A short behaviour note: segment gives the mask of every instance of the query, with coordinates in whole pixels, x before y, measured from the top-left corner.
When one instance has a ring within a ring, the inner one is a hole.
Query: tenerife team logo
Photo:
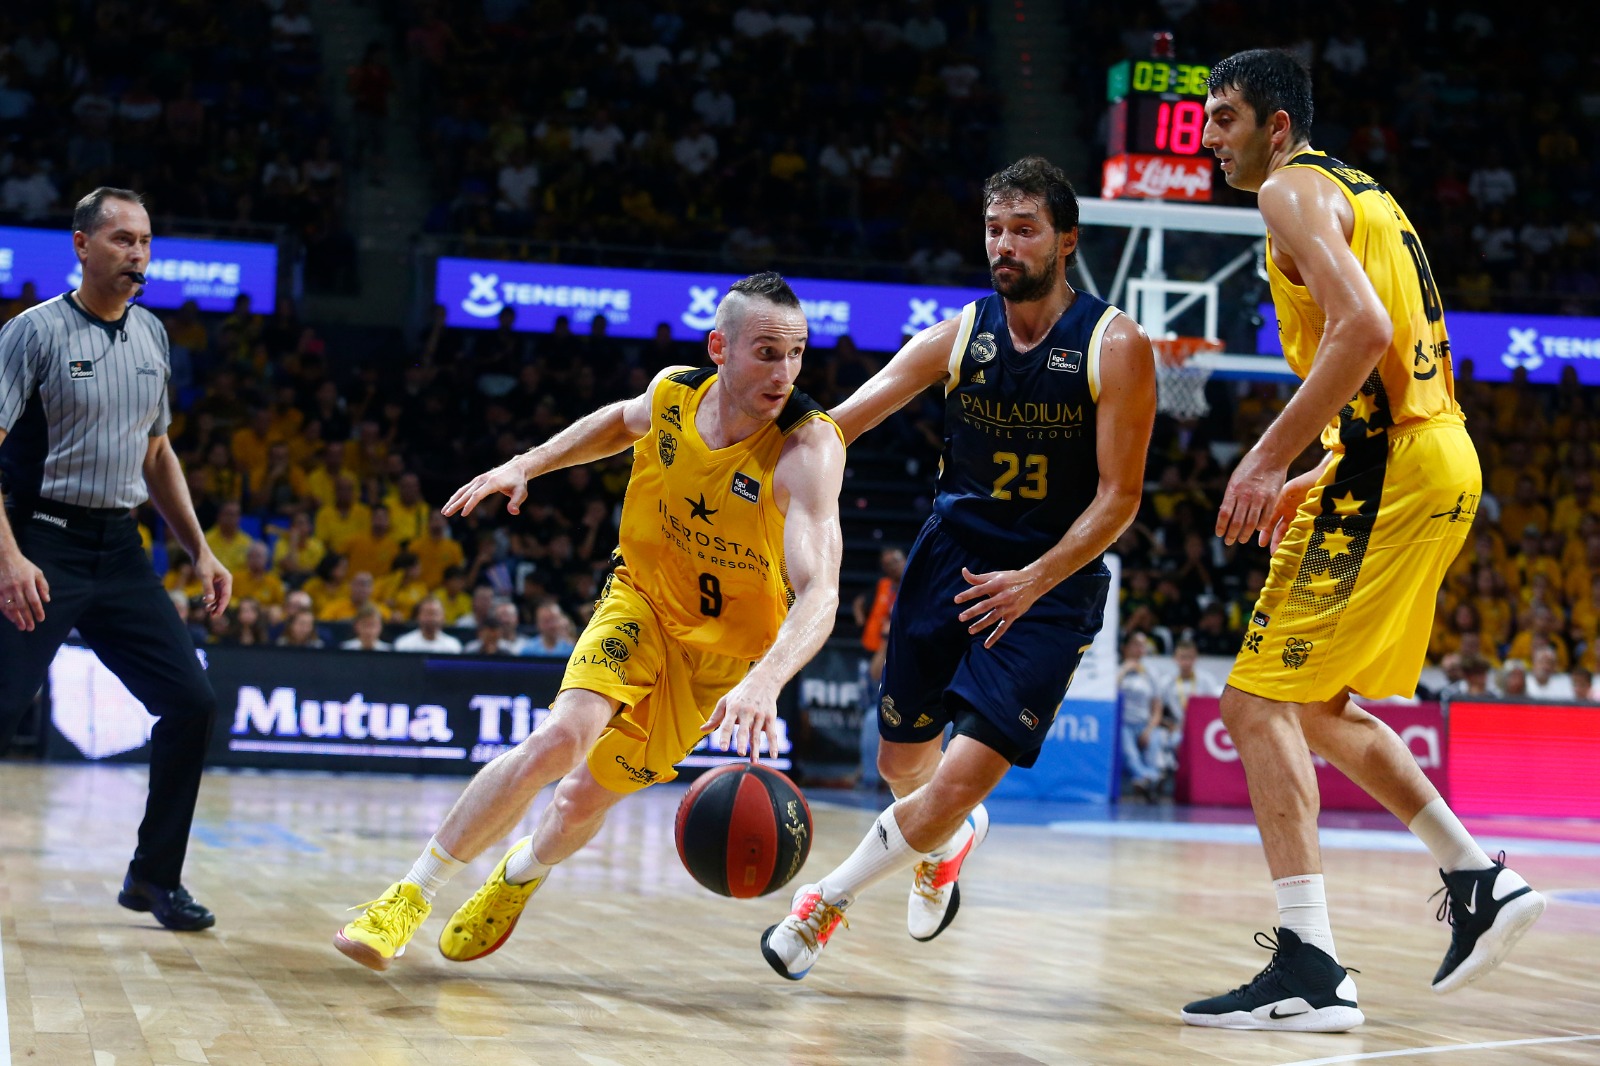
[[[715,286],[703,286],[691,285],[689,288],[690,306],[680,317],[682,322],[691,329],[704,330],[714,328],[719,289]]]
[[[499,314],[505,306],[498,293],[499,275],[494,273],[482,274],[473,271],[468,278],[470,291],[461,304],[462,310],[473,317],[482,318],[490,318]]]
[[[663,465],[669,468],[673,463],[675,459],[677,443],[676,438],[665,430],[659,430],[659,449]]]
[[[997,354],[997,348],[994,335],[988,332],[984,332],[977,335],[969,345],[969,352],[974,360],[979,363],[986,363],[993,360]]]
[[[1282,660],[1285,666],[1294,669],[1298,669],[1306,662],[1313,647],[1313,643],[1297,637],[1289,637],[1286,642],[1282,656]]]
[[[1522,368],[1532,372],[1542,366],[1544,359],[1536,347],[1540,331],[1536,328],[1522,328],[1510,327],[1508,331],[1508,345],[1506,350],[1501,356],[1501,362],[1507,367],[1513,369]]]

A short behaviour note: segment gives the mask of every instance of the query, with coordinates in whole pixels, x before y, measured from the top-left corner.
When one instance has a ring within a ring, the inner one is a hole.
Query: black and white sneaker
[[[1358,1006],[1355,982],[1346,969],[1320,948],[1304,943],[1292,929],[1279,928],[1276,943],[1265,933],[1257,932],[1255,943],[1274,952],[1272,960],[1252,981],[1225,994],[1188,1004],[1181,1012],[1182,1020],[1191,1025],[1237,1029],[1313,1032],[1344,1032],[1363,1023],[1364,1017]]]
[[[1546,900],[1520,876],[1505,866],[1503,851],[1489,869],[1441,873],[1446,898],[1440,902],[1438,920],[1448,920],[1452,927],[1452,942],[1431,986],[1434,992],[1444,994],[1462,987],[1492,971],[1545,910]]]

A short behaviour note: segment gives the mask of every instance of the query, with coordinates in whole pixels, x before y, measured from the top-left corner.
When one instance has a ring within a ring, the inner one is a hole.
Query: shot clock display
[[[1123,60],[1108,71],[1107,94],[1110,109],[1103,197],[1133,196],[1191,200],[1209,200],[1212,159],[1201,143],[1205,118],[1204,105],[1210,68],[1206,65],[1171,62],[1161,59]]]

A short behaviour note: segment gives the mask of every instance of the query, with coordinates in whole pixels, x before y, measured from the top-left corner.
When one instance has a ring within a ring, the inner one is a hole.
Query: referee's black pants
[[[43,682],[57,649],[72,628],[157,720],[152,732],[148,799],[129,872],[164,889],[179,886],[216,706],[215,694],[197,658],[194,642],[145,555],[134,521],[124,512],[93,512],[44,503],[8,510],[21,553],[43,571],[51,592],[44,619],[32,632],[19,632],[11,623],[0,618],[0,737],[9,737]]]

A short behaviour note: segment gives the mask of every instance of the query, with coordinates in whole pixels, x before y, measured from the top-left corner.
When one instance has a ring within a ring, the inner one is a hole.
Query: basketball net
[[[1211,375],[1210,367],[1192,358],[1199,353],[1221,353],[1225,347],[1222,341],[1190,336],[1165,337],[1151,340],[1156,357],[1156,373],[1158,393],[1158,411],[1177,419],[1199,419],[1210,413],[1205,394],[1205,386]]]

